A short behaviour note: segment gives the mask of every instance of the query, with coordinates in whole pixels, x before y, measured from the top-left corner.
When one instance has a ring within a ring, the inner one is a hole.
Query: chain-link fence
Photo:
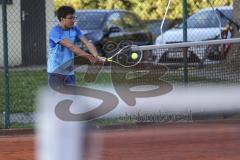
[[[81,9],[76,12],[76,23],[81,29],[87,38],[91,40],[97,48],[99,55],[107,57],[111,57],[120,48],[127,45],[136,45],[140,46],[151,45],[160,45],[180,43],[184,41],[183,29],[187,26],[187,31],[184,37],[189,41],[194,42],[210,40],[237,38],[239,27],[237,17],[239,5],[237,1],[232,8],[233,1],[219,0],[194,3],[191,0],[187,6],[188,16],[186,23],[182,23],[182,7],[180,8],[178,13],[174,12],[174,7],[182,5],[182,1],[169,3],[170,8],[167,11],[167,4],[159,1],[147,1],[143,3],[137,3],[135,11],[132,6],[133,1],[126,2],[121,1],[121,5],[115,6],[109,2],[109,6],[97,5],[94,1],[94,5],[81,3],[81,5],[75,4],[75,7],[91,9],[86,11]],[[58,23],[55,17],[54,0],[31,0],[31,2],[24,0],[18,1],[8,1],[7,8],[7,15],[2,14],[2,9],[0,9],[0,27],[1,42],[0,71],[1,75],[0,80],[0,128],[9,127],[32,127],[35,120],[34,115],[36,107],[35,102],[35,97],[39,88],[48,85],[48,74],[46,70],[48,46],[48,34],[50,29]],[[199,85],[218,84],[235,85],[239,84],[240,79],[239,66],[240,57],[239,50],[239,43],[227,43],[223,42],[219,44],[209,45],[194,48],[189,46],[185,49],[181,47],[166,50],[163,52],[156,49],[149,49],[144,51],[143,59],[141,62],[147,68],[152,69],[148,65],[160,65],[167,66],[168,70],[162,78],[175,86],[180,84],[189,85]],[[111,72],[111,64],[107,63],[103,68],[99,82],[101,84],[111,84],[110,76]],[[5,37],[2,16],[6,16],[7,22],[8,52],[4,52],[3,37]],[[8,66],[4,65],[4,55],[8,53]],[[76,73],[78,78],[83,76],[83,69]],[[76,44],[84,50],[86,48],[81,44]],[[76,57],[76,64],[82,63]],[[6,112],[6,107],[10,109],[10,113]],[[144,5],[149,6],[148,10],[143,7]],[[9,89],[9,94],[6,99],[6,94]],[[163,19],[166,12],[167,19]],[[4,72],[8,67],[8,74]],[[6,120],[9,116],[9,125]],[[128,9],[131,11],[125,11],[122,9]],[[9,88],[5,86],[9,82]],[[59,5],[56,0],[55,6]],[[110,9],[108,10],[99,10],[97,9]],[[121,74],[121,70],[116,74]],[[110,10],[114,8],[118,10]],[[142,7],[142,14],[140,11]]]

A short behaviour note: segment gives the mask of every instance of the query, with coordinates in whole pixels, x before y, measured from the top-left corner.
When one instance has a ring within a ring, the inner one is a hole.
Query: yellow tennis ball
[[[131,59],[136,60],[138,58],[138,54],[134,52],[131,54]]]

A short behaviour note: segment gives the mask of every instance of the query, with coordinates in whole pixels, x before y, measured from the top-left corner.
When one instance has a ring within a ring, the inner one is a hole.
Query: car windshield
[[[161,27],[162,21],[160,20],[158,21],[147,22],[145,23],[150,31],[155,35],[157,35],[161,34]],[[165,20],[163,26],[162,30],[163,32],[169,29],[171,25],[171,21],[169,20]]]
[[[100,12],[79,12],[75,13],[77,14],[77,24],[80,28],[84,30],[84,29],[87,30],[95,30],[101,28],[103,25],[104,19],[107,14],[108,13]]]
[[[217,14],[220,19],[221,23],[222,28],[223,27],[226,26],[226,25],[228,21],[226,17],[230,19],[232,18],[232,10],[221,10],[221,12],[227,17],[222,16],[221,16],[218,11],[216,16],[216,12],[212,10],[206,10],[208,11],[203,11],[193,15],[192,16],[188,18],[187,23],[187,27],[190,28],[209,28],[214,27],[212,28],[219,27],[219,22],[217,16]],[[182,28],[183,27],[183,23],[176,27],[178,28]]]

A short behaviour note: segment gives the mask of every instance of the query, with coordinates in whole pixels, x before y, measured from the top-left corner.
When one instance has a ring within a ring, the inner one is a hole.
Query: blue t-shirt
[[[72,52],[67,48],[61,45],[60,44],[59,42],[64,39],[68,39],[70,42],[75,43],[80,39],[83,35],[79,27],[75,26],[69,29],[65,30],[64,30],[59,26],[55,26],[50,30],[49,37],[49,50],[48,54],[47,71],[49,73],[56,73],[64,75],[73,75],[74,73],[74,53]]]

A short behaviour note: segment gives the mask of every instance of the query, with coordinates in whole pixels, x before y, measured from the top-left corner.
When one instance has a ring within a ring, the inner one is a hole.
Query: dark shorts
[[[74,85],[75,83],[75,76],[73,75],[64,75],[53,73],[48,73],[48,82],[49,86],[64,85]]]

